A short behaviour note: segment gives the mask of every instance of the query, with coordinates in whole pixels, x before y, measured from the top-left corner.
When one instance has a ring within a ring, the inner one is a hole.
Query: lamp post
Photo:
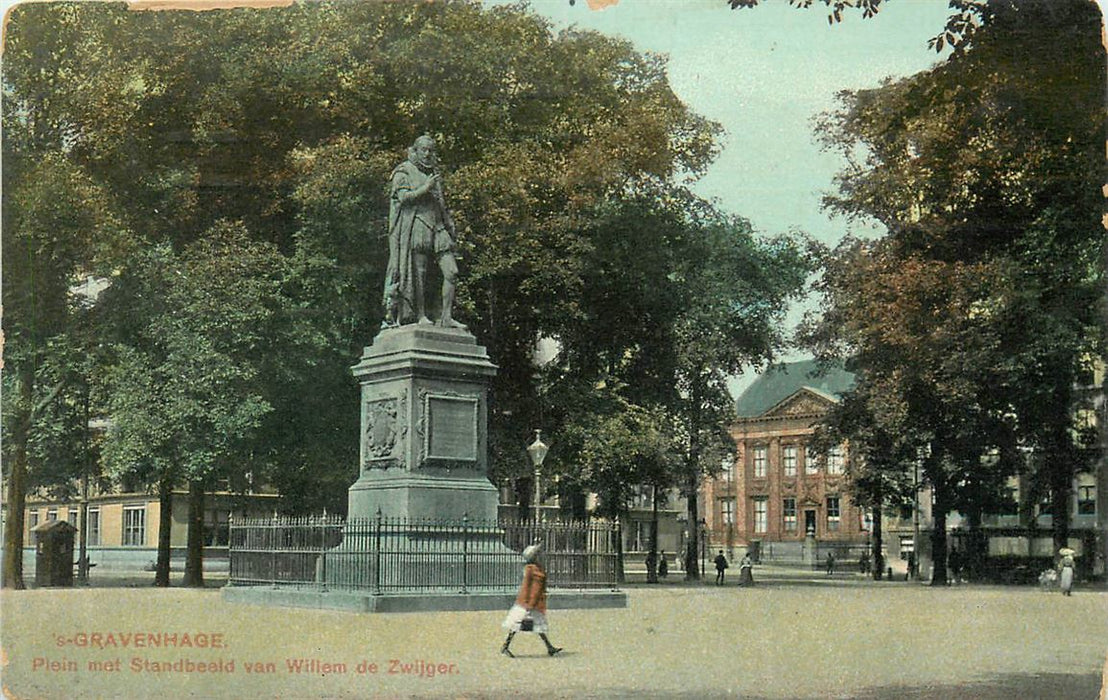
[[[541,441],[541,430],[535,429],[535,440],[526,449],[533,466],[535,522],[539,522],[540,510],[540,475],[542,466],[550,447]]]

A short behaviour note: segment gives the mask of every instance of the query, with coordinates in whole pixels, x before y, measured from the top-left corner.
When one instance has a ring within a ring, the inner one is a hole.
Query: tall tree
[[[155,584],[169,585],[169,538],[173,488],[183,483],[190,485],[189,521],[203,521],[203,492],[221,478],[260,468],[258,455],[267,451],[257,437],[272,408],[272,396],[280,391],[280,364],[269,357],[272,349],[293,342],[283,323],[289,319],[282,287],[287,273],[285,260],[269,245],[250,241],[241,226],[217,223],[217,228],[178,255],[162,244],[134,258],[135,268],[124,269],[105,296],[116,312],[116,358],[110,368],[108,413],[112,422],[104,444],[105,460],[114,474],[157,485],[161,514]],[[189,527],[185,585],[202,585],[202,531]]]
[[[748,222],[735,218],[715,218],[693,223],[687,231],[673,275],[679,280],[682,293],[679,313],[670,328],[666,342],[674,354],[673,377],[676,392],[668,406],[678,426],[682,444],[682,493],[687,501],[687,514],[690,532],[685,557],[686,578],[699,578],[697,555],[699,511],[698,494],[702,477],[718,470],[724,455],[734,451],[729,429],[735,411],[727,387],[727,378],[741,373],[745,367],[769,362],[786,342],[781,323],[788,301],[800,297],[814,262],[813,245],[795,237],[756,238]]]
[[[10,15],[4,66],[5,116],[24,119],[26,142],[89,179],[145,251],[115,248],[102,269],[116,275],[109,300],[140,329],[153,329],[160,291],[151,286],[147,305],[128,302],[127,289],[147,284],[228,221],[240,222],[249,239],[271,244],[293,262],[287,289],[302,330],[297,342],[266,357],[285,374],[279,395],[266,395],[274,415],[304,430],[281,430],[279,421],[262,421],[268,477],[289,493],[302,495],[289,508],[341,507],[346,484],[356,466],[356,394],[347,370],[379,325],[383,260],[384,182],[415,136],[429,131],[438,137],[467,280],[458,305],[501,368],[493,390],[492,441],[496,465],[517,457],[519,444],[542,412],[531,354],[538,335],[556,335],[581,316],[581,275],[594,244],[589,223],[603,202],[635,194],[654,196],[680,178],[697,175],[715,155],[718,127],[692,113],[670,90],[663,57],[638,54],[628,43],[581,31],[555,34],[545,22],[520,6],[485,9],[478,3],[302,3],[263,11],[135,12],[114,3],[56,3],[20,6]],[[147,375],[163,365],[139,344],[125,342],[116,359]],[[13,147],[15,130],[4,129],[5,149]],[[152,454],[161,454],[156,430]]]
[[[1075,379],[1086,354],[1100,351],[1095,309],[1102,292],[1100,200],[1104,50],[1099,41],[1100,20],[1094,4],[1076,1],[1059,3],[1005,2],[976,3],[980,22],[970,43],[937,68],[879,88],[845,95],[845,107],[821,127],[829,143],[849,159],[828,205],[848,215],[874,217],[890,230],[887,239],[872,247],[845,251],[873,274],[873,278],[826,279],[837,291],[829,304],[857,322],[853,327],[831,313],[823,328],[843,339],[875,382],[899,379],[933,403],[907,401],[935,431],[929,437],[931,465],[942,506],[953,507],[961,490],[980,482],[976,475],[995,470],[992,461],[981,462],[982,451],[995,447],[1006,461],[1015,439],[1054,459],[1043,460],[1055,505],[1053,525],[1058,547],[1068,539],[1068,503],[1074,471],[1082,465],[1073,453],[1070,432]],[[896,319],[883,311],[892,303],[907,304],[907,315]],[[929,374],[916,364],[929,355],[941,370]],[[941,548],[935,551],[938,578],[941,574]]]

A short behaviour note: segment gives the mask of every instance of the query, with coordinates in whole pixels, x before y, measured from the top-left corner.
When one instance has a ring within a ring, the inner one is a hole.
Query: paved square
[[[806,580],[763,580],[752,589],[709,585],[629,586],[628,609],[551,611],[551,638],[567,651],[555,658],[547,657],[539,640],[522,634],[514,642],[515,660],[499,655],[501,612],[362,614],[225,604],[215,590],[108,588],[3,592],[3,683],[7,697],[235,698],[494,697],[523,696],[570,697],[913,698],[1097,698],[1108,640],[1108,592],[1083,589],[1068,598],[1036,589],[966,586],[935,589],[913,584],[813,578]]]

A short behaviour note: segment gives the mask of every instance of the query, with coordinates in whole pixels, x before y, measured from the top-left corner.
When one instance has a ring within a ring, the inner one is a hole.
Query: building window
[[[123,530],[122,545],[127,546],[144,546],[146,542],[146,508],[143,504],[139,506],[125,506],[123,510]]]
[[[1011,516],[1017,516],[1019,513],[1019,501],[1018,488],[1014,486],[1008,486],[1003,488],[999,503],[996,510],[998,515]]]
[[[766,497],[755,497],[753,502],[754,508],[754,533],[764,533],[767,531],[768,519],[768,508],[767,510],[768,501]]]
[[[806,455],[804,462],[804,473],[807,475],[813,475],[818,473],[818,464],[817,460],[811,459]]]
[[[842,447],[835,447],[830,450],[828,455],[827,470],[828,474],[843,474],[844,470],[844,457]]]
[[[840,516],[840,501],[839,497],[828,497],[826,502],[827,514],[827,526],[829,531],[838,531],[840,526],[841,517]]]
[[[753,449],[753,474],[755,478],[763,478],[766,476],[767,462],[767,450],[766,446],[758,446]]]
[[[721,465],[721,474],[723,482],[729,485],[733,483],[734,479],[734,461],[730,458],[723,458]]]
[[[47,511],[47,521],[50,522],[58,520],[58,508],[49,508]]]
[[[731,498],[725,498],[720,500],[720,510],[722,518],[722,524],[724,527],[733,526],[735,523],[735,499]]]
[[[651,525],[650,521],[632,521],[628,534],[628,551],[640,552],[644,551],[648,551],[650,545]]]
[[[914,552],[914,538],[910,535],[901,535],[899,538],[899,558],[905,561],[910,553]]]
[[[1095,485],[1079,485],[1077,492],[1077,515],[1096,515],[1096,486]]]
[[[40,521],[40,517],[37,509],[29,511],[28,516],[28,520],[27,524],[28,530],[32,530],[33,528],[37,527]]]
[[[789,477],[796,476],[797,472],[798,449],[796,445],[788,445],[783,448],[782,456],[783,470],[784,476]]]
[[[204,529],[204,542],[205,546],[215,546],[217,547],[228,546],[229,542],[229,527],[230,511],[226,511],[208,510],[206,514]]]
[[[1048,516],[1052,515],[1053,509],[1053,505],[1049,494],[1044,496],[1038,505],[1038,516]]]
[[[796,498],[785,498],[783,501],[783,520],[784,530],[788,532],[795,532],[797,528],[797,521]]]
[[[87,545],[94,546],[99,546],[101,543],[101,532],[100,507],[89,507],[87,513],[88,522],[87,537]]]
[[[71,507],[67,511],[67,522],[75,528],[77,528],[78,524],[78,509]]]

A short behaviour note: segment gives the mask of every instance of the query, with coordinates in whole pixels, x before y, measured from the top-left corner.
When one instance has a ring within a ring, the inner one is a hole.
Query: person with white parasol
[[[1075,566],[1074,557],[1076,553],[1073,549],[1066,547],[1060,549],[1058,553],[1060,560],[1058,565],[1059,569],[1059,588],[1066,597],[1071,595]]]

